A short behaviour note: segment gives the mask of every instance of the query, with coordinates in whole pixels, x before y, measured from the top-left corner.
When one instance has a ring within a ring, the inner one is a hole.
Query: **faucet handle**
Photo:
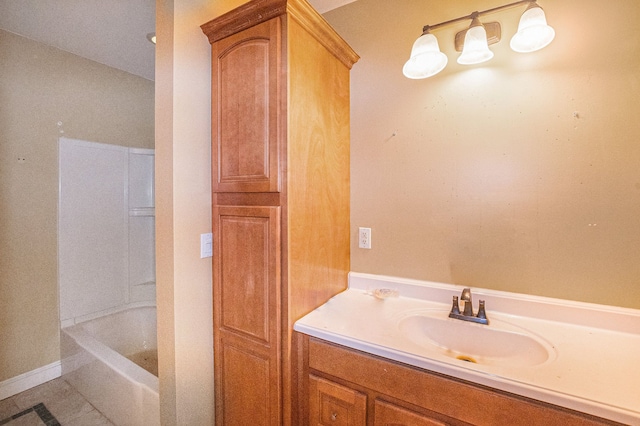
[[[486,315],[485,306],[485,301],[483,300],[479,300],[479,307],[477,315],[477,318],[483,319],[487,319]]]
[[[459,315],[460,313],[458,301],[458,296],[453,295],[453,301],[452,308],[450,313],[450,317],[453,313],[453,315]]]

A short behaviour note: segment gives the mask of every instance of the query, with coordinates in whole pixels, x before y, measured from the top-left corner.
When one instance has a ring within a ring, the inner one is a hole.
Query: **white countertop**
[[[631,425],[640,425],[640,310],[622,308],[472,288],[474,313],[478,306],[478,300],[485,300],[489,325],[481,325],[448,318],[453,295],[461,296],[462,286],[355,273],[350,273],[348,289],[296,322],[294,329],[308,335],[418,367]],[[446,355],[444,351],[429,349],[429,345],[409,338],[400,330],[399,323],[408,316],[425,313],[452,322],[452,327],[470,327],[468,331],[473,335],[473,327],[519,327],[542,343],[549,352],[549,358],[544,362],[534,365],[473,364]],[[394,289],[400,296],[381,300],[373,296],[374,289]]]

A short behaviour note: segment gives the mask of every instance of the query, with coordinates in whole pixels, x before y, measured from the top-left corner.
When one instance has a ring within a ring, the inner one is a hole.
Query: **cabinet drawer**
[[[309,425],[354,426],[366,426],[366,395],[360,392],[313,375],[309,375]]]
[[[447,424],[429,417],[381,400],[376,400],[374,403],[374,426],[447,426]]]

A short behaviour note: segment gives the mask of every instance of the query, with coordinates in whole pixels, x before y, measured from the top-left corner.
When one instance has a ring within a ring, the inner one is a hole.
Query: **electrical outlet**
[[[359,248],[370,249],[371,249],[371,228],[367,228],[361,227],[359,229],[358,239],[359,243]]]

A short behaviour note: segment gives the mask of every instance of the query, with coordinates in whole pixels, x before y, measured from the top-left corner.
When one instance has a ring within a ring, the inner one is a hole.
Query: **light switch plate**
[[[212,257],[213,253],[212,234],[213,233],[206,233],[200,235],[201,252],[201,258],[203,258]]]

